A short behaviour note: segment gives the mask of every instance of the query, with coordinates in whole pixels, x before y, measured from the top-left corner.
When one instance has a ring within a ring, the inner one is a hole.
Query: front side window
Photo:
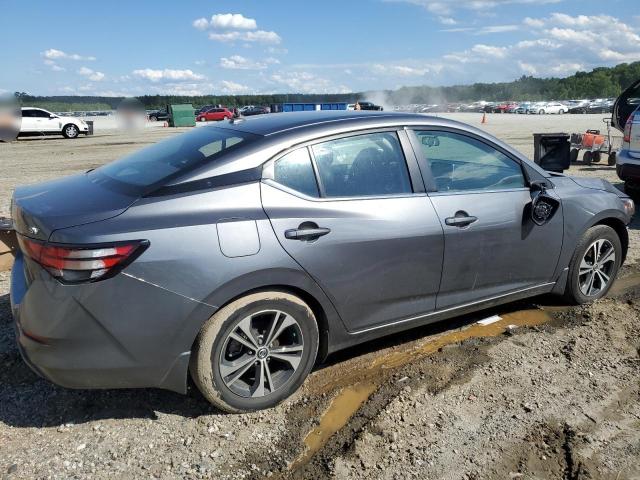
[[[350,197],[391,195],[412,193],[411,183],[406,163],[399,140],[395,132],[384,132],[353,136],[330,141],[315,145],[312,147],[325,197]]]
[[[274,181],[291,189],[312,197],[318,197],[318,191],[315,174],[307,148],[301,148],[283,156],[274,163]]]
[[[438,191],[494,190],[520,188],[525,187],[525,180],[520,165],[515,161],[496,149],[474,138],[450,132],[438,131],[416,131],[422,150],[425,159],[429,165]]]

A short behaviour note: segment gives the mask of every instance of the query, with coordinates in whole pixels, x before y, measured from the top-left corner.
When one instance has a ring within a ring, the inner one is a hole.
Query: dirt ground
[[[223,415],[207,404],[193,387],[187,397],[159,390],[76,391],[59,388],[34,375],[22,361],[16,348],[9,306],[9,272],[0,272],[0,478],[94,478],[98,479],[173,478],[251,479],[256,478],[335,479],[640,479],[640,240],[637,217],[631,225],[631,246],[628,261],[608,298],[586,307],[566,308],[553,297],[540,297],[402,333],[337,354],[315,370],[295,397],[272,410],[243,415]],[[12,189],[18,185],[83,171],[177,132],[161,128],[128,135],[114,133],[70,141],[59,139],[22,140],[0,146],[0,215],[7,214]],[[450,116],[484,128],[532,157],[532,132],[575,131],[600,127],[602,115],[544,116],[488,115],[488,124],[480,125],[480,114],[459,114]],[[574,165],[569,174],[604,177],[619,186],[613,167]],[[502,320],[484,327],[475,322],[497,313]]]

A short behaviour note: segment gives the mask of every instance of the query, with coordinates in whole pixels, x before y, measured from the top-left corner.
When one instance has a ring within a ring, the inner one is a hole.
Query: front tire
[[[79,130],[77,126],[73,124],[68,124],[63,127],[62,132],[63,136],[68,139],[73,139],[78,137],[79,135]]]
[[[232,413],[252,411],[273,407],[292,395],[302,384],[314,365],[318,349],[319,335],[316,319],[310,307],[299,298],[288,293],[272,291],[250,294],[231,303],[214,314],[203,326],[196,340],[190,362],[190,370],[192,378],[206,399],[221,410]]]
[[[583,304],[592,302],[605,296],[613,284],[622,262],[622,247],[620,239],[615,231],[611,227],[604,225],[597,225],[587,230],[579,242],[569,265],[569,271],[564,296],[567,301],[574,304]]]
[[[583,164],[586,165],[591,165],[592,163],[592,152],[590,151],[585,151],[583,155]]]

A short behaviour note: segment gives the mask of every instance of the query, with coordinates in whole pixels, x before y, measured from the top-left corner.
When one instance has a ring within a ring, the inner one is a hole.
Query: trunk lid
[[[627,120],[631,114],[640,105],[640,80],[633,83],[618,97],[614,103],[611,122],[612,126],[620,131],[624,130]]]
[[[53,231],[60,229],[108,219],[121,214],[139,197],[131,193],[121,192],[107,187],[100,180],[85,173],[33,185],[18,187],[14,193],[12,203],[12,216],[15,230],[19,233],[34,239],[47,240]]]

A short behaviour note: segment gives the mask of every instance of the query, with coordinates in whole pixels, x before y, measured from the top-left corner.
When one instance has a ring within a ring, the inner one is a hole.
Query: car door
[[[24,133],[29,133],[37,131],[37,123],[35,115],[35,110],[31,109],[22,109],[22,118],[21,127],[20,131]]]
[[[32,110],[35,122],[34,123],[34,131],[43,133],[62,130],[60,128],[55,128],[59,122],[57,118],[51,120],[51,113],[47,111],[38,109]]]
[[[353,134],[300,147],[271,162],[265,169],[262,190],[263,205],[281,245],[290,255],[320,286],[333,302],[348,330],[357,331],[433,311],[441,275],[443,248],[443,231],[434,209],[425,192],[414,155],[405,132],[393,130]],[[401,139],[407,149],[402,149]]]
[[[431,185],[429,195],[443,227],[445,236],[445,248],[441,286],[437,300],[437,309],[447,308],[537,287],[552,282],[563,240],[563,223],[561,207],[544,226],[535,225],[530,217],[532,195],[520,162],[493,144],[480,137],[454,130],[416,130],[412,138],[414,146],[420,153],[419,160]]]

